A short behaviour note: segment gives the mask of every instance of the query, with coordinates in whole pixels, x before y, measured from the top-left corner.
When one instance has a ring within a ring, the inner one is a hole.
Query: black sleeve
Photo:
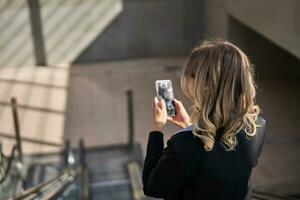
[[[168,140],[166,148],[164,150],[164,144],[163,133],[156,131],[152,131],[149,135],[146,158],[145,159],[144,164],[142,182],[143,180],[143,188],[145,195],[159,198],[164,197],[171,196],[177,193],[182,186],[184,182],[183,172],[177,157],[175,153],[174,148],[172,143],[172,139]]]

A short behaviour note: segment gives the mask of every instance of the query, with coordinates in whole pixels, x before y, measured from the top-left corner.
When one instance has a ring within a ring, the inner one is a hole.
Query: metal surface
[[[142,181],[141,169],[138,163],[136,162],[130,162],[127,164],[127,168],[129,176],[129,177],[131,184],[131,188],[133,199],[134,200],[145,200],[146,198],[146,197],[143,191],[143,185],[141,179]]]
[[[11,98],[12,111],[14,124],[15,131],[15,135],[17,146],[18,156],[21,162],[22,162],[23,158],[22,148],[22,144],[21,140],[20,131],[18,115],[17,108],[17,99],[13,97],[14,98]]]
[[[81,167],[81,181],[80,185],[81,183],[80,194],[80,200],[88,200],[90,199],[89,184],[89,172],[87,168],[88,167]]]
[[[80,166],[80,200],[86,200],[90,199],[89,179],[89,172],[86,163],[86,151],[84,143],[84,140],[81,138],[79,142],[79,150],[78,154],[79,158],[78,158]]]
[[[5,180],[9,173],[11,169],[12,162],[15,157],[15,152],[17,148],[16,145],[14,145],[11,152],[9,159],[8,157],[7,165],[6,169],[5,169],[3,177],[0,179],[0,184],[2,184]]]
[[[63,153],[63,166],[66,167],[68,166],[68,156],[70,149],[70,140],[67,140],[66,139],[64,148]]]
[[[129,88],[126,90],[127,100],[127,104],[128,126],[128,145],[129,149],[132,149],[133,147],[135,134],[134,129],[134,116],[133,99],[133,92],[131,88]]]
[[[252,199],[263,200],[299,200],[299,198],[290,197],[286,196],[279,195],[267,193],[268,192],[263,192],[255,190],[253,190],[252,193]]]
[[[68,170],[64,170],[60,175],[55,178],[54,178],[49,181],[42,183],[31,188],[30,188],[24,192],[20,195],[14,198],[9,199],[11,200],[20,200],[25,198],[30,197],[36,193],[40,193],[44,190],[45,190],[52,185],[61,180],[66,178],[69,172]]]

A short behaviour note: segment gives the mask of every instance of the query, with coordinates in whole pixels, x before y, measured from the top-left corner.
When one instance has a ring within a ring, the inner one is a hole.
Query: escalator
[[[20,195],[14,195],[8,194],[5,198],[3,195],[1,199],[17,200],[28,199],[61,199],[59,200],[68,199],[80,200],[85,199],[116,199],[120,200],[141,199],[146,199],[144,195],[136,195],[137,189],[133,190],[133,186],[134,182],[131,174],[136,174],[140,175],[140,172],[132,172],[135,170],[128,167],[134,164],[140,167],[141,162],[140,146],[136,143],[132,149],[128,148],[128,145],[118,145],[106,147],[90,148],[88,149],[84,147],[82,139],[77,149],[65,148],[64,152],[57,153],[57,157],[61,156],[61,162],[67,161],[66,162],[61,172],[53,178],[49,179],[50,176],[45,173],[42,173],[38,170],[33,174],[31,169],[28,171],[32,177],[42,174],[45,176],[37,180],[27,175],[26,186],[24,189],[19,191]],[[35,161],[30,168],[38,169],[39,164],[38,164],[36,157]],[[139,191],[141,193],[142,189],[140,186]],[[23,179],[19,178],[21,184]],[[50,156],[45,153],[45,157]],[[139,170],[141,167],[135,168]],[[12,175],[9,172],[8,176]],[[48,165],[52,168],[54,166]]]
[[[14,119],[16,127],[16,143],[9,156],[5,156],[2,152],[0,144],[0,200],[82,200],[87,200],[91,199],[100,200],[145,200],[156,199],[144,196],[141,175],[143,162],[143,158],[140,144],[134,142],[132,99],[132,92],[128,90],[128,103],[129,135],[127,144],[121,144],[86,148],[83,139],[80,140],[77,148],[71,148],[70,141],[67,141],[61,151],[55,153],[30,155],[22,155],[22,150],[21,146],[22,139],[18,130],[18,119],[15,101],[12,101]],[[252,199],[257,200],[295,200],[300,199],[295,197],[285,197],[253,190],[252,195]]]
[[[11,200],[36,199],[46,200],[71,200],[103,199],[118,200],[133,200],[152,199],[152,198],[144,196],[142,189],[140,160],[132,159],[137,155],[132,155],[137,152],[128,150],[127,146],[117,145],[119,146],[104,147],[84,149],[84,155],[81,150],[75,150],[75,154],[69,153],[67,159],[69,162],[60,174],[54,178],[31,187],[26,190],[21,192],[21,194],[7,199]],[[296,198],[278,196],[256,191],[253,190],[252,199],[259,200],[296,200]],[[78,155],[82,155],[86,158],[81,161]],[[139,148],[138,144],[135,148]],[[69,157],[73,155],[75,157]]]
[[[22,192],[22,188],[24,179],[21,172],[22,168],[22,166],[17,153],[17,149],[14,145],[9,156],[5,156],[2,152],[1,146],[0,149],[0,199],[6,199],[19,193]]]
[[[13,165],[6,162],[3,166],[5,177],[15,177],[14,173],[18,172],[18,176],[15,178],[19,184],[12,184],[8,186],[9,190],[4,188],[5,184],[0,184],[0,189],[3,188],[0,194],[0,200],[5,199],[13,200],[28,199],[113,199],[122,199],[126,200],[133,199],[146,199],[142,192],[141,182],[135,181],[140,179],[135,177],[140,176],[141,172],[142,158],[141,148],[139,144],[133,142],[133,125],[131,121],[130,129],[129,142],[125,144],[121,144],[88,148],[85,148],[83,139],[81,139],[77,148],[71,148],[70,142],[67,141],[61,151],[45,154],[38,154],[22,155],[22,139],[19,129],[16,100],[12,100],[12,107],[16,133],[15,140],[16,144],[10,156],[5,156],[5,160],[13,160],[16,166],[21,166],[18,170],[14,170]],[[11,191],[12,185],[19,185],[19,189]],[[128,91],[129,99],[128,103],[131,104],[132,93]],[[132,110],[128,118],[132,120]],[[132,168],[133,164],[139,167]],[[2,178],[7,180],[9,178]],[[9,192],[4,193],[5,190]]]
[[[80,140],[79,147],[76,151],[76,153],[73,153],[74,150],[69,148],[65,148],[65,151],[56,155],[58,156],[63,154],[62,159],[63,161],[67,161],[62,171],[55,177],[49,180],[34,185],[31,181],[35,181],[35,179],[26,179],[26,185],[30,185],[30,187],[22,186],[26,189],[17,195],[14,195],[8,198],[9,200],[34,199],[72,199],[76,200],[85,199],[89,199],[89,194],[88,179],[87,177],[88,173],[87,168],[85,164],[84,157],[84,149],[83,140]],[[50,155],[44,154],[45,158]],[[37,165],[36,161],[33,165]],[[7,177],[11,176],[8,173]]]

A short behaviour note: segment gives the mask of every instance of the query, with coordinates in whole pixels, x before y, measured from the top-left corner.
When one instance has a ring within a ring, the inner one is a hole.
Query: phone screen
[[[166,107],[168,116],[175,116],[176,114],[176,112],[173,100],[174,100],[174,95],[173,91],[172,82],[169,80],[157,80],[155,83],[156,89],[156,93],[159,100],[162,99],[164,99],[166,103]]]

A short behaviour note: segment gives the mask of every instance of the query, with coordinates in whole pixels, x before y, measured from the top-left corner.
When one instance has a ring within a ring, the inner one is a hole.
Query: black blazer
[[[248,139],[243,129],[237,134],[238,144],[235,151],[226,151],[220,143],[221,134],[218,130],[215,140],[215,144],[212,151],[205,151],[202,141],[197,137],[193,135],[191,126],[176,133],[168,140],[166,148],[164,148],[163,132],[155,131],[150,132],[148,140],[147,151],[144,163],[142,182],[143,180],[143,188],[145,195],[160,198],[167,200],[198,200],[202,199],[231,200],[251,199],[251,190],[250,177],[252,168],[256,166],[258,158],[261,152],[266,132],[266,121],[262,116],[258,116],[257,120],[262,126],[258,128],[256,135]]]

